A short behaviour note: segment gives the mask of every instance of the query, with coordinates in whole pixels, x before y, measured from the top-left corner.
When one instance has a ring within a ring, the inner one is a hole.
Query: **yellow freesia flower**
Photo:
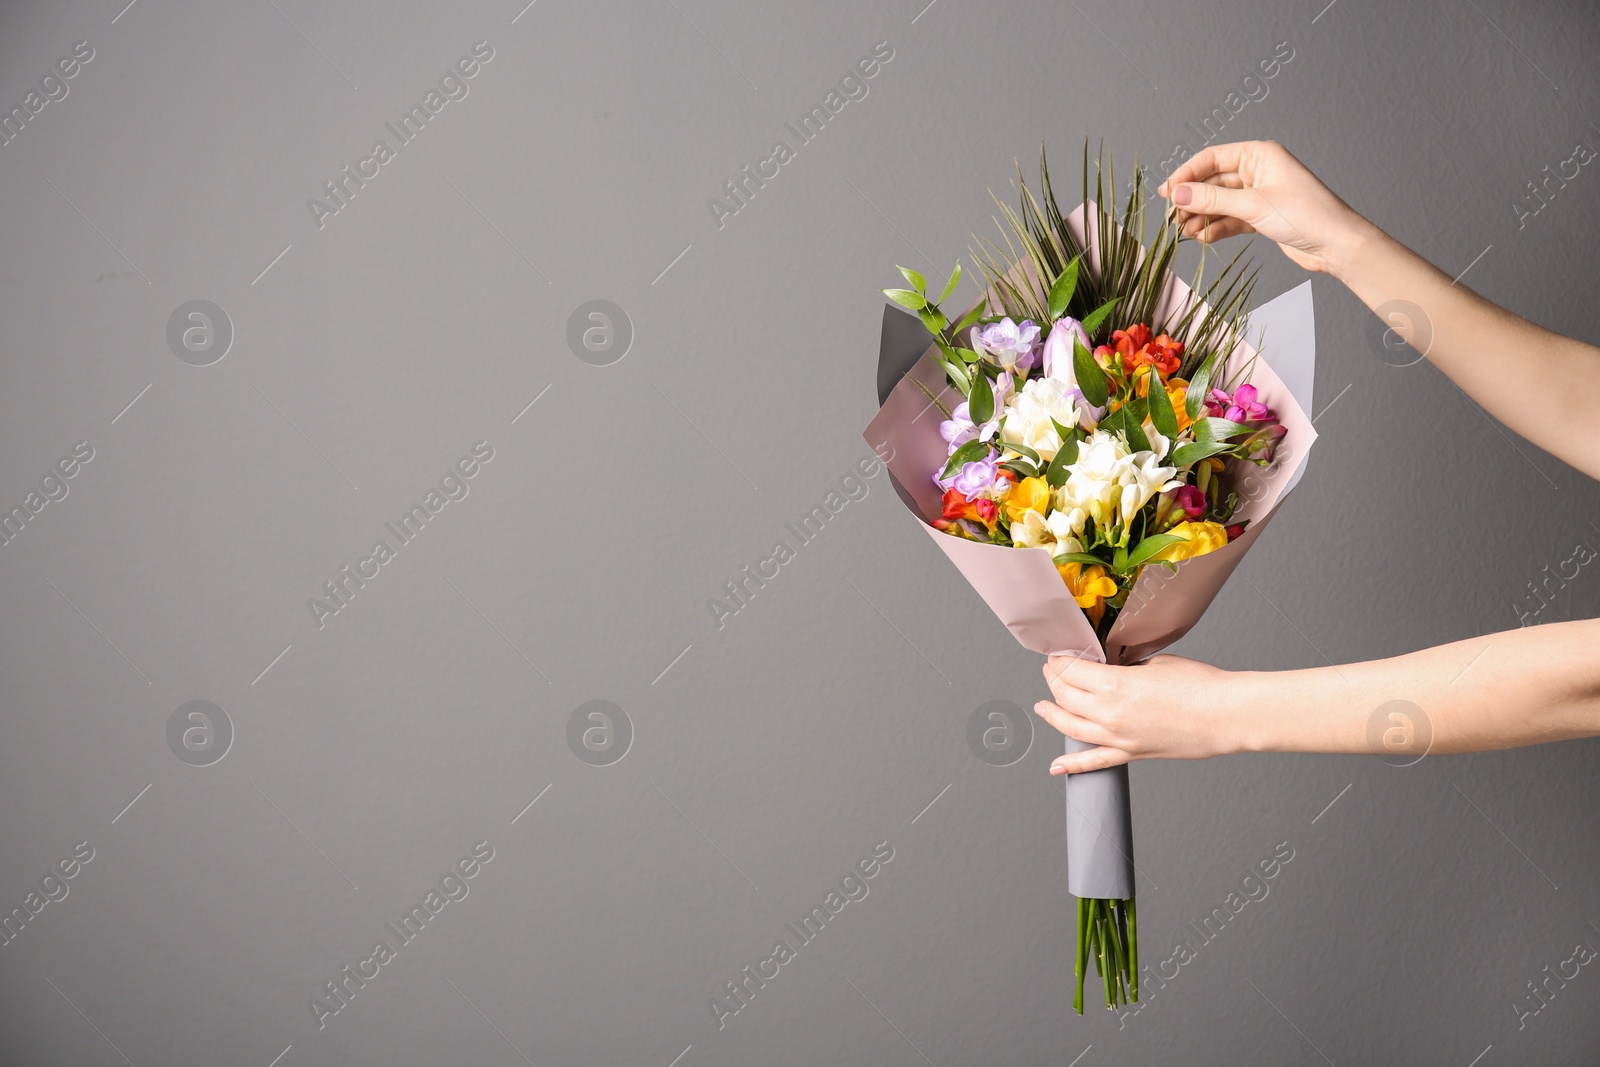
[[[1008,491],[1002,505],[1010,523],[1020,523],[1027,511],[1036,511],[1042,516],[1047,514],[1052,498],[1053,491],[1044,477],[1029,477],[1019,482]]]
[[[1103,599],[1115,596],[1118,590],[1115,580],[1107,574],[1104,568],[1099,566],[1089,566],[1086,570],[1079,562],[1059,563],[1057,568],[1075,601],[1081,607],[1091,610],[1091,614],[1097,616]]]
[[[1180,378],[1169,378],[1166,384],[1166,391],[1175,415],[1178,429],[1180,433],[1188,428],[1192,424],[1186,409],[1187,388],[1189,383]]]
[[[1203,555],[1225,546],[1228,542],[1227,530],[1220,524],[1208,521],[1194,522],[1187,521],[1178,524],[1167,532],[1185,539],[1167,546],[1152,557],[1152,561],[1177,562]]]

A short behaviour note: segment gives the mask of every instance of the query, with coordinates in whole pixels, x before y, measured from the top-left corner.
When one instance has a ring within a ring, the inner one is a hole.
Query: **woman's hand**
[[[1209,146],[1180,165],[1157,190],[1176,207],[1184,236],[1211,241],[1254,231],[1275,241],[1289,258],[1305,269],[1338,275],[1350,237],[1371,225],[1330,190],[1300,161],[1277,142],[1259,141]]]
[[[1239,676],[1204,663],[1170,655],[1159,655],[1138,666],[1122,667],[1065,656],[1051,656],[1043,669],[1056,702],[1038,701],[1034,710],[1064,735],[1099,747],[1057,758],[1050,768],[1053,776],[1101,769],[1144,758],[1201,759],[1241,750],[1238,697],[1231,682]]]

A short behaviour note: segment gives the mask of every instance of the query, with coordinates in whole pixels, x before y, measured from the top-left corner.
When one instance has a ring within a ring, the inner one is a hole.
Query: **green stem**
[[[1087,925],[1088,901],[1079,897],[1078,905],[1077,940],[1075,955],[1075,983],[1074,1007],[1077,1014],[1082,1015],[1083,1009],[1083,989],[1087,958]]]
[[[1136,916],[1136,902],[1134,898],[1129,898],[1125,902],[1128,930],[1128,938],[1130,949],[1130,988],[1131,1000],[1136,1003],[1138,999],[1139,970],[1137,925]]]

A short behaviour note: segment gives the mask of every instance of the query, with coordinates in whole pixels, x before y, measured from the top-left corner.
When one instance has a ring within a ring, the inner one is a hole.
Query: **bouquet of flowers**
[[[1143,174],[1137,171],[1119,219],[1102,206],[1111,168],[1097,159],[1095,197],[1089,195],[1089,156],[1084,150],[1084,205],[1064,216],[1057,204],[1042,154],[1038,198],[1019,177],[1020,207],[1000,205],[1005,251],[987,241],[974,253],[987,285],[981,300],[953,323],[939,307],[960,284],[959,262],[936,299],[919,272],[899,267],[909,287],[883,290],[921,320],[920,340],[906,336],[908,317],[887,308],[879,374],[881,408],[866,437],[894,446],[890,469],[902,499],[1022,644],[1038,652],[1136,664],[1191,629],[1299,475],[1315,434],[1296,394],[1245,340],[1254,276],[1234,256],[1204,290],[1185,285],[1170,269],[1182,238],[1171,216],[1162,219],[1146,248]],[[1104,982],[1108,1008],[1138,998],[1137,922],[1126,766],[1069,776],[1067,787],[1069,890],[1079,898],[1075,1007],[1080,1014],[1089,960]],[[1256,311],[1290,341],[1281,359],[1308,405],[1314,346],[1308,284]],[[1090,747],[1068,739],[1069,752]],[[936,406],[944,420],[923,417]]]

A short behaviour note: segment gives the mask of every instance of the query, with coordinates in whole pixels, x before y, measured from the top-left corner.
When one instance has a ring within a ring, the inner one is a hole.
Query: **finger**
[[[1238,171],[1248,142],[1237,142],[1226,144],[1209,146],[1193,156],[1177,167],[1163,184],[1162,196],[1179,183],[1203,181],[1216,174]]]
[[[1260,197],[1252,190],[1230,188],[1205,182],[1189,182],[1172,185],[1172,202],[1191,214],[1234,217],[1246,219],[1257,213],[1261,205]]]
[[[1246,187],[1246,183],[1239,171],[1224,171],[1207,176],[1204,180],[1209,183],[1237,189]],[[1157,190],[1158,195],[1170,199],[1171,184],[1172,178],[1161,183]]]
[[[1111,743],[1112,739],[1104,728],[1056,704],[1046,701],[1039,701],[1034,706],[1035,711],[1063,735],[1087,744],[1104,745]]]
[[[1184,237],[1215,241],[1242,234],[1253,232],[1253,227],[1246,222],[1224,216],[1191,215],[1187,217],[1180,228],[1180,234]]]
[[[1048,658],[1044,668],[1044,676],[1053,693],[1061,700],[1064,690],[1057,686],[1088,692],[1096,692],[1103,681],[1101,674],[1110,668],[1098,661],[1079,657],[1056,655]]]
[[[1130,762],[1134,758],[1127,752],[1110,746],[1102,746],[1075,753],[1068,754],[1058,758],[1051,764],[1050,773],[1056,775],[1085,773],[1117,766]]]

